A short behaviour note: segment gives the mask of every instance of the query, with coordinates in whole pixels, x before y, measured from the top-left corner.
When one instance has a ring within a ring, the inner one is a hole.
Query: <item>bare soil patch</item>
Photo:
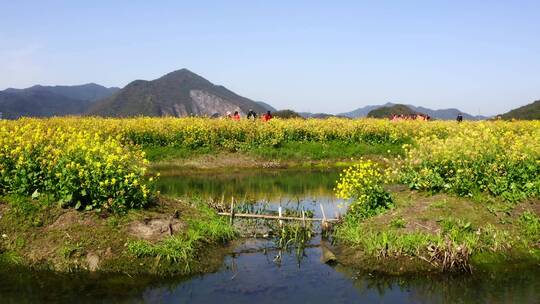
[[[90,226],[96,224],[90,217],[86,215],[82,215],[81,212],[74,210],[67,210],[62,214],[50,225],[46,228],[46,232],[47,231],[55,229],[62,230],[67,230],[72,226],[77,224],[86,226]]]
[[[133,222],[128,225],[127,230],[128,234],[136,238],[150,241],[155,242],[172,235],[186,228],[186,224],[178,219],[172,218],[154,218],[152,219],[146,219],[138,221]]]

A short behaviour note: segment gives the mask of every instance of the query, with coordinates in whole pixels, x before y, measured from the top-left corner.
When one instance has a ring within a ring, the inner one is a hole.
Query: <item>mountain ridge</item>
[[[455,108],[439,109],[435,110],[420,106],[416,106],[408,104],[404,105],[416,112],[426,114],[435,119],[446,120],[450,120],[455,119],[460,112],[466,120],[478,120],[487,119],[487,116],[476,115],[472,115],[459,110]],[[356,109],[352,111],[338,114],[341,115],[353,118],[366,117],[369,112],[376,109],[384,107],[391,107],[399,104],[388,102],[381,105],[369,105]]]
[[[399,104],[395,104],[390,106],[385,106],[371,110],[368,114],[367,117],[374,118],[388,118],[392,115],[394,114],[399,115],[404,115],[419,114],[419,112],[413,110],[409,107],[407,105]]]
[[[2,113],[2,118],[11,119],[16,119],[22,117],[45,117],[71,115],[77,115],[83,113],[90,105],[92,101],[73,99],[47,91],[29,91],[21,93],[0,92],[0,113]]]
[[[107,87],[91,82],[93,83],[89,83],[78,85],[56,85],[52,86],[36,85],[24,89],[8,88],[2,92],[9,93],[19,93],[33,91],[49,91],[49,92],[73,99],[83,100],[94,101],[107,97],[121,89],[116,87]]]
[[[93,102],[114,93],[119,89],[114,87],[109,88],[93,83],[70,86],[50,86],[36,85],[22,89],[9,88],[0,92],[0,113],[2,113],[2,118],[14,119],[25,116],[34,117],[45,117],[71,115],[79,115],[85,112]]]
[[[500,115],[503,119],[520,119],[529,120],[540,119],[540,100],[536,100],[536,101],[514,109],[507,112],[507,113]]]
[[[116,116],[120,117],[145,115],[150,116],[188,116],[193,115],[208,116],[223,115],[227,112],[237,111],[245,115],[250,108],[260,113],[270,110],[274,113],[278,110],[271,105],[261,101],[255,101],[239,95],[223,86],[214,84],[203,77],[185,69],[173,71],[153,80],[145,80],[139,79],[131,82],[124,88],[102,86],[93,82],[79,85],[57,85],[53,86],[37,85],[22,89],[8,88],[0,92],[0,112],[4,113],[3,118],[17,118],[23,116],[43,117],[69,115],[83,115]],[[454,120],[459,113],[467,120],[476,120],[490,118],[486,116],[468,114],[455,108],[439,109],[435,110],[425,107],[405,104],[414,112],[427,114],[435,119]],[[369,112],[384,107],[391,107],[398,104],[390,102],[379,105],[368,105],[349,112],[337,114],[298,112],[301,116],[315,118],[340,117],[358,118],[367,116]],[[540,119],[540,101],[536,101],[530,104],[520,107],[501,115],[502,118],[533,119]]]
[[[236,94],[223,86],[214,84],[202,77],[184,68],[166,74],[154,80],[135,80],[119,91],[109,97],[99,101],[92,105],[87,112],[88,115],[123,117],[129,117],[142,115],[149,116],[174,116],[178,117],[195,115],[210,116],[217,114],[223,115],[227,112],[240,111],[243,115],[251,109],[257,112],[263,112],[267,109],[254,101]]]

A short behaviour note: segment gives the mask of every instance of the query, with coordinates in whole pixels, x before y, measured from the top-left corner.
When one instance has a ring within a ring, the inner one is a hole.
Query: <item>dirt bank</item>
[[[201,211],[196,203],[160,198],[148,210],[134,210],[124,215],[120,215],[103,212],[82,212],[71,209],[60,208],[55,205],[45,205],[41,202],[21,198],[5,197],[0,200],[0,263],[4,263],[38,269],[45,269],[66,272],[78,270],[92,271],[155,274],[182,274],[201,273],[215,270],[221,265],[224,253],[212,249],[219,246],[218,242],[209,242],[203,246],[197,246],[190,260],[174,263],[160,256],[139,257],[128,250],[130,242],[141,241],[158,245],[168,238],[182,238],[189,228],[187,223],[201,217]],[[189,262],[189,267],[184,267],[184,262]]]
[[[396,186],[392,190],[395,201],[395,207],[379,215],[363,220],[343,222],[336,228],[337,248],[336,253],[340,264],[353,268],[396,275],[400,274],[424,272],[444,272],[463,271],[467,272],[499,270],[515,270],[521,267],[540,266],[540,234],[538,223],[540,200],[527,200],[515,205],[492,199],[476,201],[443,194],[431,195],[408,190],[404,187]]]

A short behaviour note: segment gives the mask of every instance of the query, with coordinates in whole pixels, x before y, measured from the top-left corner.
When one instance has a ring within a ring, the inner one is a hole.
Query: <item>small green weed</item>
[[[60,253],[65,259],[70,258],[76,255],[76,254],[80,254],[82,253],[83,245],[81,242],[72,243],[70,242],[66,242],[63,247],[60,248]]]
[[[525,238],[540,245],[540,219],[537,215],[530,211],[526,211],[520,216],[519,221],[520,229]]]
[[[447,200],[443,199],[445,200],[442,200],[432,203],[430,206],[434,208],[441,209],[447,208],[448,204]]]
[[[406,220],[401,217],[400,218],[396,218],[391,220],[390,222],[390,226],[394,228],[405,228],[407,223]]]

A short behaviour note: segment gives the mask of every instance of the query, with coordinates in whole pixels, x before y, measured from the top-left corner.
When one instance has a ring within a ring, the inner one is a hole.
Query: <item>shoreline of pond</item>
[[[164,220],[171,221],[173,215],[179,211],[178,227],[178,232],[182,233],[186,227],[181,225],[199,212],[198,206],[190,201],[162,197],[153,206],[146,210],[134,210],[125,215],[113,215],[101,212],[82,212],[61,208],[51,205],[33,209],[29,206],[37,202],[27,199],[4,197],[15,201],[5,204],[0,203],[0,227],[3,235],[0,253],[0,263],[25,265],[37,269],[50,269],[67,272],[74,271],[101,271],[152,274],[160,273],[164,275],[201,273],[215,271],[226,254],[220,240],[199,244],[192,259],[189,271],[179,271],[179,267],[173,263],[166,265],[157,265],[164,262],[155,257],[137,256],[127,251],[127,244],[138,236],[129,233],[135,223],[145,229],[154,224],[153,220]],[[372,220],[373,227],[382,231],[393,228],[390,216],[400,218],[407,222],[404,227],[393,229],[414,232],[421,226],[432,228],[438,225],[437,218],[450,214],[459,215],[454,205],[464,209],[463,216],[472,211],[483,216],[473,219],[478,223],[486,219],[490,212],[486,206],[473,202],[474,210],[465,208],[470,202],[463,199],[444,195],[432,196],[412,192],[399,187],[394,190],[403,201],[403,208],[397,208],[377,219]],[[336,253],[341,264],[370,271],[385,272],[389,274],[422,273],[442,272],[436,267],[409,255],[381,256],[377,254],[359,254],[364,250],[357,245],[344,243],[337,247],[343,249]],[[483,252],[479,261],[471,260],[485,268],[496,268],[500,265],[510,264],[529,259],[532,265],[538,265],[539,257],[537,249],[529,257],[520,250],[513,253],[512,247],[491,254]],[[206,261],[197,261],[197,256],[202,253],[215,256],[212,262]],[[421,218],[427,215],[415,214],[409,210],[428,210],[430,218]],[[279,169],[281,174],[290,175],[291,169]],[[516,219],[517,212],[513,216],[502,220]],[[158,243],[158,239],[151,239],[150,243]],[[522,204],[521,211],[525,210],[527,204]],[[538,206],[537,202],[530,202],[531,206]],[[304,175],[306,171],[299,170],[299,175]],[[293,174],[291,180],[299,180]],[[214,217],[209,223],[220,219]],[[409,223],[415,228],[407,227]],[[323,186],[331,189],[330,185]]]
[[[307,254],[305,264],[296,266],[294,255],[285,257],[282,266],[278,267],[269,264],[274,252],[261,253],[228,253],[221,266],[214,271],[199,275],[183,276],[160,276],[144,274],[130,275],[123,273],[89,272],[60,273],[47,270],[33,270],[21,267],[0,270],[0,294],[5,301],[17,299],[17,303],[45,302],[52,300],[91,302],[98,298],[102,301],[118,302],[145,301],[175,302],[182,301],[201,303],[221,299],[222,303],[242,303],[259,299],[268,299],[268,295],[288,297],[286,303],[297,296],[307,297],[310,293],[320,302],[336,301],[340,296],[349,301],[366,298],[366,292],[372,294],[371,298],[391,300],[390,294],[397,292],[400,296],[398,303],[405,303],[408,295],[412,290],[417,296],[415,302],[421,299],[430,302],[441,302],[441,298],[453,301],[460,299],[463,303],[476,302],[480,299],[519,299],[523,303],[529,302],[534,303],[540,275],[540,268],[503,269],[496,272],[475,272],[471,274],[417,273],[406,273],[399,275],[394,275],[360,269],[345,265],[327,266],[319,262],[317,256],[313,257],[313,248]],[[262,283],[272,277],[278,279],[271,286],[263,287]],[[309,282],[323,280],[326,284],[311,284]],[[311,269],[317,265],[321,269],[315,273]],[[334,274],[330,277],[324,274],[330,271]]]

